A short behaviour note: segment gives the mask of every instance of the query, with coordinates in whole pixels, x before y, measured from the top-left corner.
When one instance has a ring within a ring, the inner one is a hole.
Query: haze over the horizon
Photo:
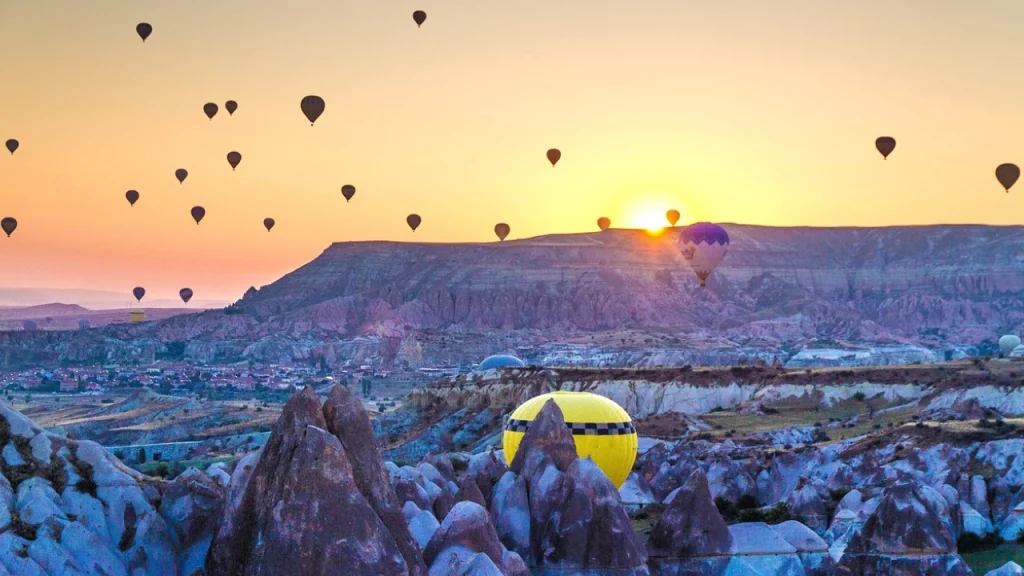
[[[117,2],[102,6],[63,0],[14,0],[0,3],[0,140],[17,137],[22,147],[12,156],[0,150],[0,214],[20,220],[13,238],[0,238],[0,286],[38,286],[119,291],[145,285],[148,299],[172,298],[186,285],[200,298],[235,300],[249,285],[264,285],[315,257],[332,241],[491,241],[497,221],[510,223],[512,239],[544,234],[592,231],[599,216],[610,216],[614,227],[653,226],[669,207],[682,211],[681,224],[701,220],[771,225],[854,226],[948,223],[1020,224],[1024,219],[1024,188],[1004,194],[992,172],[1002,162],[1024,162],[1023,44],[1016,29],[1024,17],[1024,4],[1011,0],[970,3],[948,0],[831,2],[738,0],[711,3],[675,0],[484,3],[472,0],[365,2],[231,0],[209,3]],[[298,111],[301,97],[317,93],[328,105],[313,128]],[[898,146],[886,162],[873,147],[876,136],[895,136]],[[562,160],[554,170],[543,155],[551,147],[561,148]],[[155,29],[144,44],[134,30],[143,20]],[[208,211],[198,228],[188,213],[198,203]],[[415,234],[404,223],[411,211],[424,217]],[[233,149],[244,158],[234,173],[224,158]],[[201,109],[209,100],[222,108],[210,122]],[[350,204],[340,194],[343,183],[357,186]],[[418,8],[429,14],[421,29],[410,16]],[[123,197],[129,188],[142,194],[134,208]],[[173,176],[179,166],[190,172],[183,186]],[[228,98],[240,104],[232,117],[222,107]],[[261,225],[268,215],[278,223],[270,234]]]

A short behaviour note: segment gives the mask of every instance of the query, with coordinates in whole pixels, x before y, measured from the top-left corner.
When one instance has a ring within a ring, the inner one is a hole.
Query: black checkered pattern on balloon
[[[570,430],[573,435],[622,435],[635,434],[636,430],[632,422],[610,423],[571,423],[567,422],[566,425]],[[509,419],[505,427],[505,431],[520,432],[524,433],[527,431],[530,421],[524,420]]]

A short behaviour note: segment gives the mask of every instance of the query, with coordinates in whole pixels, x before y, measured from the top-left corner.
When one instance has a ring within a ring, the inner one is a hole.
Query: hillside
[[[189,354],[201,358],[249,358],[268,361],[324,355],[332,358],[373,355],[411,364],[478,359],[482,354],[532,346],[538,358],[553,362],[567,361],[561,352],[536,348],[553,343],[593,347],[583,355],[613,354],[608,363],[637,365],[728,364],[743,356],[790,357],[804,347],[916,347],[882,363],[932,361],[919,348],[937,350],[939,360],[963,356],[957,347],[992,345],[1000,333],[1019,332],[1024,324],[1024,227],[938,226],[874,228],[786,228],[726,225],[733,242],[725,261],[702,291],[676,249],[674,232],[653,236],[643,231],[613,230],[601,233],[549,236],[491,244],[441,244],[358,242],[334,244],[316,259],[260,290],[252,289],[229,309],[182,316],[144,325],[108,327],[99,336],[55,336],[41,344],[30,336],[0,335],[0,349],[8,357],[37,356],[40,344],[52,354],[77,359],[113,349],[123,358],[126,341],[149,351],[168,342],[189,342]],[[868,350],[857,363],[876,363],[878,355]]]

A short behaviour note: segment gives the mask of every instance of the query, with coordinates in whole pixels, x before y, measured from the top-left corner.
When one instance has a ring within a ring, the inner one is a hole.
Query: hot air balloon
[[[1009,356],[1012,351],[1021,344],[1021,339],[1015,335],[1004,335],[999,339],[998,343],[1003,356]]]
[[[136,28],[137,33],[141,38],[144,43],[149,36],[150,36],[153,30],[151,25],[147,23],[139,23]]]
[[[407,218],[407,223],[414,232],[418,228],[422,221],[420,216],[416,214],[410,214]]]
[[[553,401],[561,410],[566,426],[570,429],[579,458],[590,458],[617,488],[622,486],[633,467],[638,447],[638,436],[629,414],[613,401],[605,397],[587,392],[556,391],[531,398],[519,406],[510,416],[503,433],[503,446],[506,463],[511,465],[517,450],[531,423],[548,401]]]
[[[320,96],[310,95],[305,97],[301,100],[300,107],[303,113],[310,122],[312,126],[325,110],[325,102]]]
[[[227,154],[227,159],[233,170],[234,170],[241,161],[242,157],[240,153],[236,151],[232,151]]]
[[[37,329],[37,323],[32,320],[23,320],[22,323],[23,329],[26,331],[33,331]]]
[[[237,102],[233,100],[229,100],[225,102],[225,109],[228,111],[229,115],[233,115],[233,113],[237,110],[238,106]]]
[[[210,102],[203,105],[203,112],[207,115],[210,120],[216,115],[218,111],[218,106],[214,103]]]
[[[500,241],[504,241],[510,232],[510,225],[503,223],[495,224],[494,231]]]
[[[354,186],[349,184],[345,184],[347,185],[342,186],[341,191],[342,195],[345,197],[346,201],[350,201],[355,194],[356,190]]]
[[[419,28],[426,20],[427,16],[425,12],[421,10],[418,10],[413,13],[413,18]]]
[[[196,206],[191,209],[191,215],[198,225],[204,217],[206,212],[204,208],[200,206]]]
[[[86,329],[90,328],[91,325],[88,319],[79,319],[78,321],[78,325],[80,329]]]
[[[606,217],[602,217],[598,219],[597,223],[600,230],[605,231],[609,229],[611,225],[610,219]]]
[[[877,150],[882,154],[884,159],[893,151],[896,145],[895,138],[884,136],[876,139],[875,145]]]
[[[0,222],[0,228],[10,237],[12,233],[17,229],[18,223],[16,219],[11,217],[4,217]]]
[[[552,165],[553,168],[560,159],[561,155],[560,150],[552,148],[548,150],[546,154],[547,158]]]
[[[1020,175],[1020,169],[1015,164],[1009,163],[1005,163],[997,166],[995,173],[998,180],[1008,193],[1010,189],[1018,179]]]
[[[268,232],[273,228],[275,224],[275,220],[272,218],[265,218],[263,222],[264,225]]]
[[[187,170],[183,169],[184,168],[180,168],[175,171],[175,176],[177,180],[181,183],[187,178],[188,174]]]
[[[179,290],[179,295],[183,302],[187,304],[191,299],[193,295],[193,290],[187,287]]]
[[[676,210],[672,209],[666,212],[666,219],[673,228],[680,218],[680,213]]]
[[[684,258],[700,280],[700,287],[704,287],[707,279],[724,257],[728,249],[729,239],[727,232],[718,225],[706,222],[700,222],[688,226],[681,231],[679,238],[679,246]]]
[[[130,311],[129,316],[131,323],[141,323],[145,321],[145,311],[141,309],[135,309]]]
[[[147,291],[142,287],[135,287],[132,292],[137,301],[141,301]]]
[[[132,207],[136,203],[140,196],[136,190],[128,190],[125,194],[126,199],[128,200]]]
[[[12,156],[20,145],[19,141],[15,139],[9,139],[5,142],[5,146]]]

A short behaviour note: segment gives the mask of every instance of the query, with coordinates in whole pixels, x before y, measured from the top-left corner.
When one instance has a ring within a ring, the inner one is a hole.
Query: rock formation
[[[232,488],[240,493],[238,504],[228,508],[228,515],[214,539],[205,565],[210,573],[227,575],[286,574],[301,568],[302,574],[335,574],[340,566],[356,574],[406,575],[427,573],[390,486],[380,476],[384,464],[379,460],[372,436],[358,437],[367,430],[360,422],[340,421],[339,416],[352,413],[343,394],[333,394],[324,409],[313,390],[308,387],[290,399],[256,463],[242,487]],[[343,427],[354,426],[341,432],[352,450],[327,429]],[[386,522],[378,513],[378,508],[387,518]],[[412,548],[398,544],[411,542]]]

